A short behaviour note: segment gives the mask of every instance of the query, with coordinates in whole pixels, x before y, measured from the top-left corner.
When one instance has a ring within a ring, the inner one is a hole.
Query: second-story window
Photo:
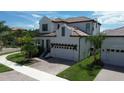
[[[60,28],[62,29],[61,35],[64,36],[65,36],[65,27]]]
[[[90,23],[87,23],[86,26],[86,31],[90,31]]]
[[[48,24],[42,24],[42,31],[48,31]]]
[[[59,29],[60,25],[59,23],[57,26],[57,29]]]
[[[96,24],[96,29],[97,27],[97,22]]]

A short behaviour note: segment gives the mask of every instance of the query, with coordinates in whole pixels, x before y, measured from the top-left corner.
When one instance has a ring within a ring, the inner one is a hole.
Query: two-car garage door
[[[104,63],[118,66],[124,66],[124,37],[109,37],[105,40],[104,41],[102,47],[101,54],[102,52],[101,58]]]
[[[75,53],[74,50],[68,50],[64,49],[54,48],[55,49],[51,49],[51,53],[52,55],[51,56],[65,59],[72,60],[76,61],[75,57]]]

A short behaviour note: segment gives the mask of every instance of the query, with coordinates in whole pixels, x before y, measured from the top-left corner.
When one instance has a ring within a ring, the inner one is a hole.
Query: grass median
[[[91,56],[81,61],[76,64],[73,65],[57,75],[57,76],[73,81],[90,81],[94,80],[97,75],[101,69],[103,67],[99,65],[91,65],[94,61],[94,60],[93,56]],[[97,60],[101,59],[100,58],[99,54],[98,56],[97,54]]]
[[[4,65],[0,64],[0,73],[1,73],[13,70],[13,69],[10,68]]]
[[[15,53],[17,54],[12,54],[7,56],[7,58],[6,56],[7,60],[9,60],[13,62],[18,63],[20,65],[31,65],[32,63],[29,59],[25,58],[25,55],[21,53]]]

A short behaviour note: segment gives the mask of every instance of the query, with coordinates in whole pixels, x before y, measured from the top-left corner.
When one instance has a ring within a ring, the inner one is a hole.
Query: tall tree
[[[6,24],[5,26],[5,21],[0,21],[0,33],[6,31],[10,30],[10,29]]]
[[[5,26],[5,21],[0,21],[0,49],[1,51],[4,44],[3,43],[3,38],[4,40],[3,35],[4,35],[6,31],[10,30],[10,29],[6,24]]]

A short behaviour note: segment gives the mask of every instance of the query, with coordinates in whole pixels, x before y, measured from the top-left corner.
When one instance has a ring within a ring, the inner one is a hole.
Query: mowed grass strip
[[[97,75],[101,69],[102,67],[98,65],[90,65],[92,64],[94,60],[93,56],[91,56],[89,57],[70,67],[65,70],[57,75],[57,76],[73,81],[90,81],[94,80]],[[101,58],[99,57],[101,56],[97,55],[97,59]]]
[[[1,73],[13,70],[13,69],[10,68],[4,65],[0,64],[0,73]]]
[[[20,53],[15,53],[17,54],[12,54],[7,56],[7,58],[6,56],[7,60],[9,60],[13,62],[17,63],[21,65],[28,65],[32,64],[30,60],[26,59],[24,54]]]

